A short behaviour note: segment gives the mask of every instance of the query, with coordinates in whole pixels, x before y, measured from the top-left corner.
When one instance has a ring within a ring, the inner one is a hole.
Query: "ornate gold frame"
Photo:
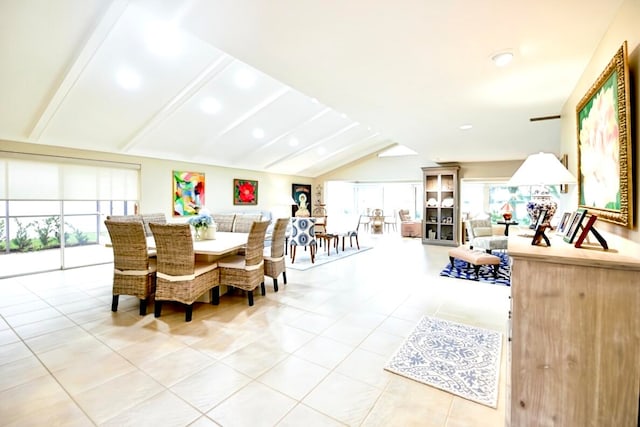
[[[633,211],[633,164],[630,128],[630,99],[629,70],[627,56],[627,42],[625,41],[593,85],[577,105],[578,167],[578,175],[579,207],[587,210],[601,219],[627,227],[632,227],[634,222]],[[592,108],[600,109],[602,104],[611,100],[614,96],[613,103],[614,110],[609,121],[597,119],[607,115],[590,115]],[[610,179],[618,175],[619,193],[615,195],[615,200],[607,199],[610,195],[599,192],[601,187],[613,189],[616,181]],[[617,147],[608,145],[606,136],[617,130]],[[599,179],[595,176],[606,177],[599,182],[605,182],[601,186],[594,184]],[[617,155],[617,163],[612,161]],[[589,190],[586,197],[585,187]],[[599,144],[591,145],[596,140]],[[593,170],[596,164],[599,169]],[[610,162],[606,161],[608,154]],[[585,174],[589,177],[587,181]]]

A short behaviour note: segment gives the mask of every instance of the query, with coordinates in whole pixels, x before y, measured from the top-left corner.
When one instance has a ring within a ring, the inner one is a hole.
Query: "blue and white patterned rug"
[[[495,408],[497,407],[499,374],[502,343],[502,333],[426,316],[421,319],[415,329],[383,369],[457,395],[469,400]]]
[[[489,283],[510,286],[510,261],[508,254],[499,252],[494,252],[493,255],[500,257],[500,263],[497,278],[494,277],[493,266],[485,265],[480,267],[479,272],[479,276],[477,278],[473,267],[468,265],[466,261],[455,259],[453,269],[450,263],[440,272],[440,276],[442,276],[479,281]]]

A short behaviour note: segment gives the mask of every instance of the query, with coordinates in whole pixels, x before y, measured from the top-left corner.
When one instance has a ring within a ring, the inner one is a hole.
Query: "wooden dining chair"
[[[240,289],[247,291],[249,307],[254,305],[254,297],[253,292],[256,287],[261,286],[261,293],[265,296],[264,277],[264,240],[269,221],[257,221],[252,224],[249,234],[244,255],[237,254],[225,257],[217,261],[219,272],[220,270],[220,284]]]
[[[300,246],[305,247],[309,247],[310,251],[311,262],[315,263],[315,255],[317,248],[317,242],[315,236],[315,218],[296,218],[291,219],[292,230],[289,239],[291,263],[295,263],[296,252],[296,248]]]
[[[211,291],[211,303],[215,305],[219,304],[219,290],[220,278],[216,262],[206,262],[196,261],[193,244],[193,240],[189,224],[170,224],[150,223],[157,250],[157,278],[154,314],[156,318],[161,316],[163,301],[176,301],[186,305],[185,321],[189,323],[192,319],[193,304],[199,297],[207,291]]]
[[[283,274],[283,283],[287,285],[285,261],[285,255],[284,251],[285,247],[285,234],[290,218],[279,218],[276,221],[272,235],[271,246],[264,249],[264,275],[273,278],[273,284],[274,292],[278,292],[278,278],[280,274]]]
[[[140,299],[139,315],[146,315],[148,301],[154,296],[156,281],[156,264],[155,259],[149,256],[144,228],[142,221],[124,221],[104,220],[111,240],[114,258],[114,270],[112,294],[112,311],[117,312],[120,295],[132,295]]]
[[[359,244],[358,237],[359,230],[362,224],[362,216],[359,216],[356,227],[347,230],[338,234],[342,239],[342,251],[346,250],[345,249],[345,240],[348,236],[349,239],[350,247],[353,247],[353,238],[355,238],[357,249],[360,250]]]

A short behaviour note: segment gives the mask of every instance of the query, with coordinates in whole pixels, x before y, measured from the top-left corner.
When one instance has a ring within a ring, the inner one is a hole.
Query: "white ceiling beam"
[[[55,115],[69,93],[75,85],[88,64],[89,64],[128,6],[130,0],[114,0],[107,10],[91,35],[66,73],[62,81],[42,112],[35,122],[29,135],[29,139],[34,142],[37,142]]]
[[[310,123],[320,118],[326,114],[332,111],[330,108],[324,108],[324,109],[310,117],[302,121],[290,129],[275,137],[261,146],[256,149],[252,154],[255,154],[266,149],[270,147],[277,142],[290,135],[295,133],[296,131]],[[246,154],[241,157],[236,157],[231,161],[240,161],[246,158]]]
[[[145,123],[141,126],[132,138],[119,148],[124,151],[128,151],[139,143],[146,135],[154,130],[187,102],[205,86],[218,77],[234,62],[233,58],[226,54],[223,54],[212,62],[194,79],[163,107]]]
[[[284,156],[277,160],[263,167],[266,169],[270,168],[288,159],[304,153],[320,145],[325,142],[330,140],[346,132],[351,129],[360,125],[357,121],[348,125],[328,136],[320,139],[304,148],[297,151]]]
[[[258,104],[253,107],[244,114],[239,117],[225,128],[221,131],[217,135],[216,139],[221,137],[235,128],[274,102],[285,94],[291,90],[287,87],[284,87],[279,90]]]

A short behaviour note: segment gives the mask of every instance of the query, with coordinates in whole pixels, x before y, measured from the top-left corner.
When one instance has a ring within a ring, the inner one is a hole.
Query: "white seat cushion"
[[[245,257],[241,255],[233,255],[231,256],[225,257],[217,261],[218,266],[221,268],[230,268],[245,269]]]

